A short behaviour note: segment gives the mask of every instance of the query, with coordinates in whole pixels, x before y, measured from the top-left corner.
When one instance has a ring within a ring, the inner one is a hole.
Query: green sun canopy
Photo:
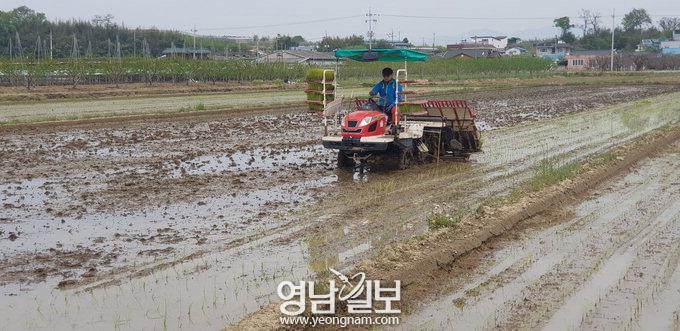
[[[343,49],[335,51],[335,56],[339,58],[348,58],[354,60],[363,62],[384,61],[392,62],[411,61],[425,61],[429,58],[427,54],[407,49],[370,49],[372,50],[364,49]]]

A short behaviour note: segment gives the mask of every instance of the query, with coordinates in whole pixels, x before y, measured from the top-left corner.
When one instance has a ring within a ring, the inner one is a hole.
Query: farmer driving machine
[[[363,62],[380,61],[404,61],[404,68],[396,71],[395,80],[398,87],[394,89],[395,103],[390,111],[382,111],[373,98],[354,100],[355,110],[343,108],[343,97],[335,97],[334,87],[332,101],[323,100],[324,134],[322,141],[324,147],[338,150],[338,165],[342,167],[360,166],[366,162],[376,161],[393,165],[400,169],[405,169],[414,163],[423,163],[443,159],[467,160],[471,153],[479,152],[481,147],[480,135],[474,121],[475,115],[466,100],[407,100],[406,96],[416,94],[401,87],[416,83],[408,80],[406,61],[427,61],[427,55],[419,52],[397,49],[373,49],[371,50],[336,50],[335,55],[339,58],[347,58]],[[326,73],[330,72],[334,80],[336,74],[331,70],[325,70],[322,83],[326,84]]]

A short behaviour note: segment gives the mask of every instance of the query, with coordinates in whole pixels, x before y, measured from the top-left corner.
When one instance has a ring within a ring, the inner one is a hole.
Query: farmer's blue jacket
[[[380,97],[378,104],[386,110],[390,110],[395,103],[395,87],[397,84],[394,79],[387,83],[382,80],[375,85],[371,90],[369,94],[372,96],[379,95]],[[403,91],[403,85],[398,85],[398,91],[401,92]],[[403,96],[399,94],[399,102],[403,102]]]

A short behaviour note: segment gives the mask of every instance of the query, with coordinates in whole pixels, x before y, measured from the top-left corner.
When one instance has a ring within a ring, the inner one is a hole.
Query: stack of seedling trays
[[[324,80],[324,69],[311,69],[307,72],[305,80],[307,84],[307,87],[305,91],[307,95],[307,102],[308,106],[311,111],[323,111],[324,107],[324,93],[326,97],[326,104],[334,100],[335,94],[335,71],[326,71],[325,76],[325,83]]]
[[[408,91],[404,90],[404,91],[400,93],[403,97],[403,101],[399,105],[399,114],[413,114],[424,113],[425,109],[423,108],[422,104],[426,102],[425,100],[409,100],[409,95],[416,95],[420,93],[413,91]],[[407,80],[399,82],[400,85],[407,86],[410,84],[417,82],[415,81],[409,81]]]

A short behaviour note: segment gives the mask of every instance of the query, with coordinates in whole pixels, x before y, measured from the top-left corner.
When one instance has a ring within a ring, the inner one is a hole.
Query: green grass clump
[[[192,107],[188,106],[184,106],[180,108],[179,108],[178,112],[182,113],[187,112],[201,112],[206,110],[206,108],[204,104],[202,103],[198,103]]]
[[[588,163],[594,166],[600,166],[608,164],[616,160],[617,156],[615,153],[611,152],[607,152],[598,155],[592,158]]]
[[[0,125],[11,125],[18,124],[21,122],[17,119],[13,119],[9,120],[6,120],[0,121]]]
[[[553,162],[543,161],[537,169],[536,174],[529,183],[529,187],[532,191],[536,191],[546,187],[560,182],[573,177],[579,172],[581,165],[579,162],[571,162],[557,167]]]
[[[457,213],[454,215],[443,214],[439,213],[431,214],[428,220],[428,225],[429,229],[433,230],[443,228],[448,228],[457,226],[461,222],[462,218],[462,213]]]
[[[534,177],[520,186],[513,189],[506,195],[494,197],[487,200],[479,207],[478,212],[484,205],[492,207],[497,207],[506,204],[510,204],[518,202],[525,194],[532,192],[538,191],[544,188],[574,177],[580,172],[582,164],[576,161],[559,166],[555,166],[553,162],[545,161],[537,167]],[[609,159],[611,156],[601,156],[605,159]]]

